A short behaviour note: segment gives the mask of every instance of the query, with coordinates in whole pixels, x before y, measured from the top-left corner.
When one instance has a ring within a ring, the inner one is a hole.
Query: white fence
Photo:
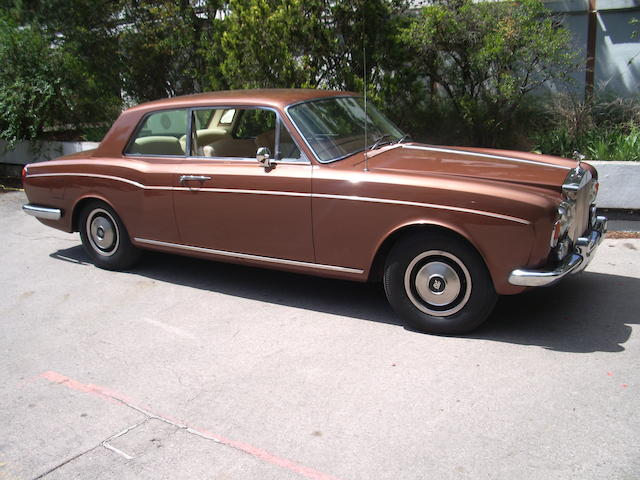
[[[7,150],[6,142],[0,140],[0,163],[12,165],[24,165],[35,162],[50,160],[60,156],[96,148],[100,144],[97,142],[61,142],[53,141],[47,142],[43,141],[27,142],[28,141],[19,142],[13,150]]]

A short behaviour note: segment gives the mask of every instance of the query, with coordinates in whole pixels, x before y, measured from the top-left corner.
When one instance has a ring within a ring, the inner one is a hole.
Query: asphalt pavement
[[[429,336],[405,329],[387,304],[381,286],[330,280],[154,253],[145,254],[140,265],[128,272],[108,272],[92,266],[76,235],[52,230],[19,211],[25,200],[23,192],[0,193],[1,282],[0,287],[0,479],[236,479],[240,480],[557,479],[640,479],[640,239],[606,239],[586,272],[552,287],[501,298],[491,319],[472,335],[461,337]]]

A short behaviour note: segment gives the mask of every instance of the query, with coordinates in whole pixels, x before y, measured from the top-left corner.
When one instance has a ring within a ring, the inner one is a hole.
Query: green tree
[[[58,120],[70,106],[66,99],[69,93],[64,84],[64,65],[70,61],[63,52],[51,48],[47,36],[35,27],[21,27],[15,19],[5,13],[0,15],[0,62],[3,66],[0,72],[0,137],[12,146],[20,139],[32,139],[42,134],[45,128],[56,124]]]
[[[137,102],[197,92],[210,88],[225,88],[219,67],[220,61],[219,37],[222,21],[215,17],[221,6],[221,1],[128,0],[122,3],[122,28],[119,37],[122,66],[123,88],[129,97]]]
[[[228,4],[226,23],[221,45],[224,55],[222,70],[230,88],[278,87],[328,88],[363,92],[366,72],[367,90],[371,98],[394,118],[409,121],[408,113],[415,112],[420,81],[416,72],[412,72],[408,57],[400,52],[401,45],[396,34],[400,25],[406,23],[406,2],[402,0],[348,0],[337,2],[325,0],[232,0]]]
[[[65,59],[63,76],[65,89],[71,96],[68,101],[72,107],[61,120],[66,124],[77,125],[87,122],[94,123],[111,121],[117,113],[121,104],[120,67],[118,50],[119,2],[108,0],[12,0],[2,0],[12,5],[12,11],[16,20],[21,26],[36,29],[49,41],[51,48],[60,53]]]
[[[401,37],[411,50],[412,63],[419,72],[443,89],[458,115],[477,144],[495,145],[511,127],[526,96],[551,80],[564,80],[568,72],[576,68],[577,62],[570,45],[570,33],[557,22],[539,0],[521,0],[517,2],[485,2],[477,3],[472,0],[434,0],[403,30]]]
[[[389,48],[392,43],[394,21],[402,3],[388,0],[348,0],[341,2],[321,0],[231,0],[228,5],[227,26],[222,38],[222,46],[225,56],[223,71],[233,87],[321,87],[351,89],[361,88],[364,69],[364,52],[366,49],[368,77],[390,64]]]

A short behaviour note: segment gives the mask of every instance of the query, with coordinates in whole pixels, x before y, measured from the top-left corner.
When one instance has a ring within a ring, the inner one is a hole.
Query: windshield
[[[334,97],[306,102],[292,106],[288,110],[289,115],[320,161],[327,162],[338,160],[373,146],[400,141],[405,138],[404,134],[368,102],[366,119],[367,125],[367,136],[365,140],[365,116],[363,99],[359,97]]]

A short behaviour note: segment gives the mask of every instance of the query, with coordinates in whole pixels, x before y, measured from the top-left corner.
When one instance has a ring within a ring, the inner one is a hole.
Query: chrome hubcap
[[[110,214],[105,209],[96,209],[88,216],[86,229],[88,238],[94,250],[99,254],[103,256],[110,256],[114,254],[119,244],[119,236],[116,222]]]
[[[467,303],[471,293],[471,278],[468,270],[458,258],[448,252],[433,250],[418,255],[409,265],[405,273],[405,289],[409,299],[419,310],[434,316],[448,316],[456,313],[462,309]]]

